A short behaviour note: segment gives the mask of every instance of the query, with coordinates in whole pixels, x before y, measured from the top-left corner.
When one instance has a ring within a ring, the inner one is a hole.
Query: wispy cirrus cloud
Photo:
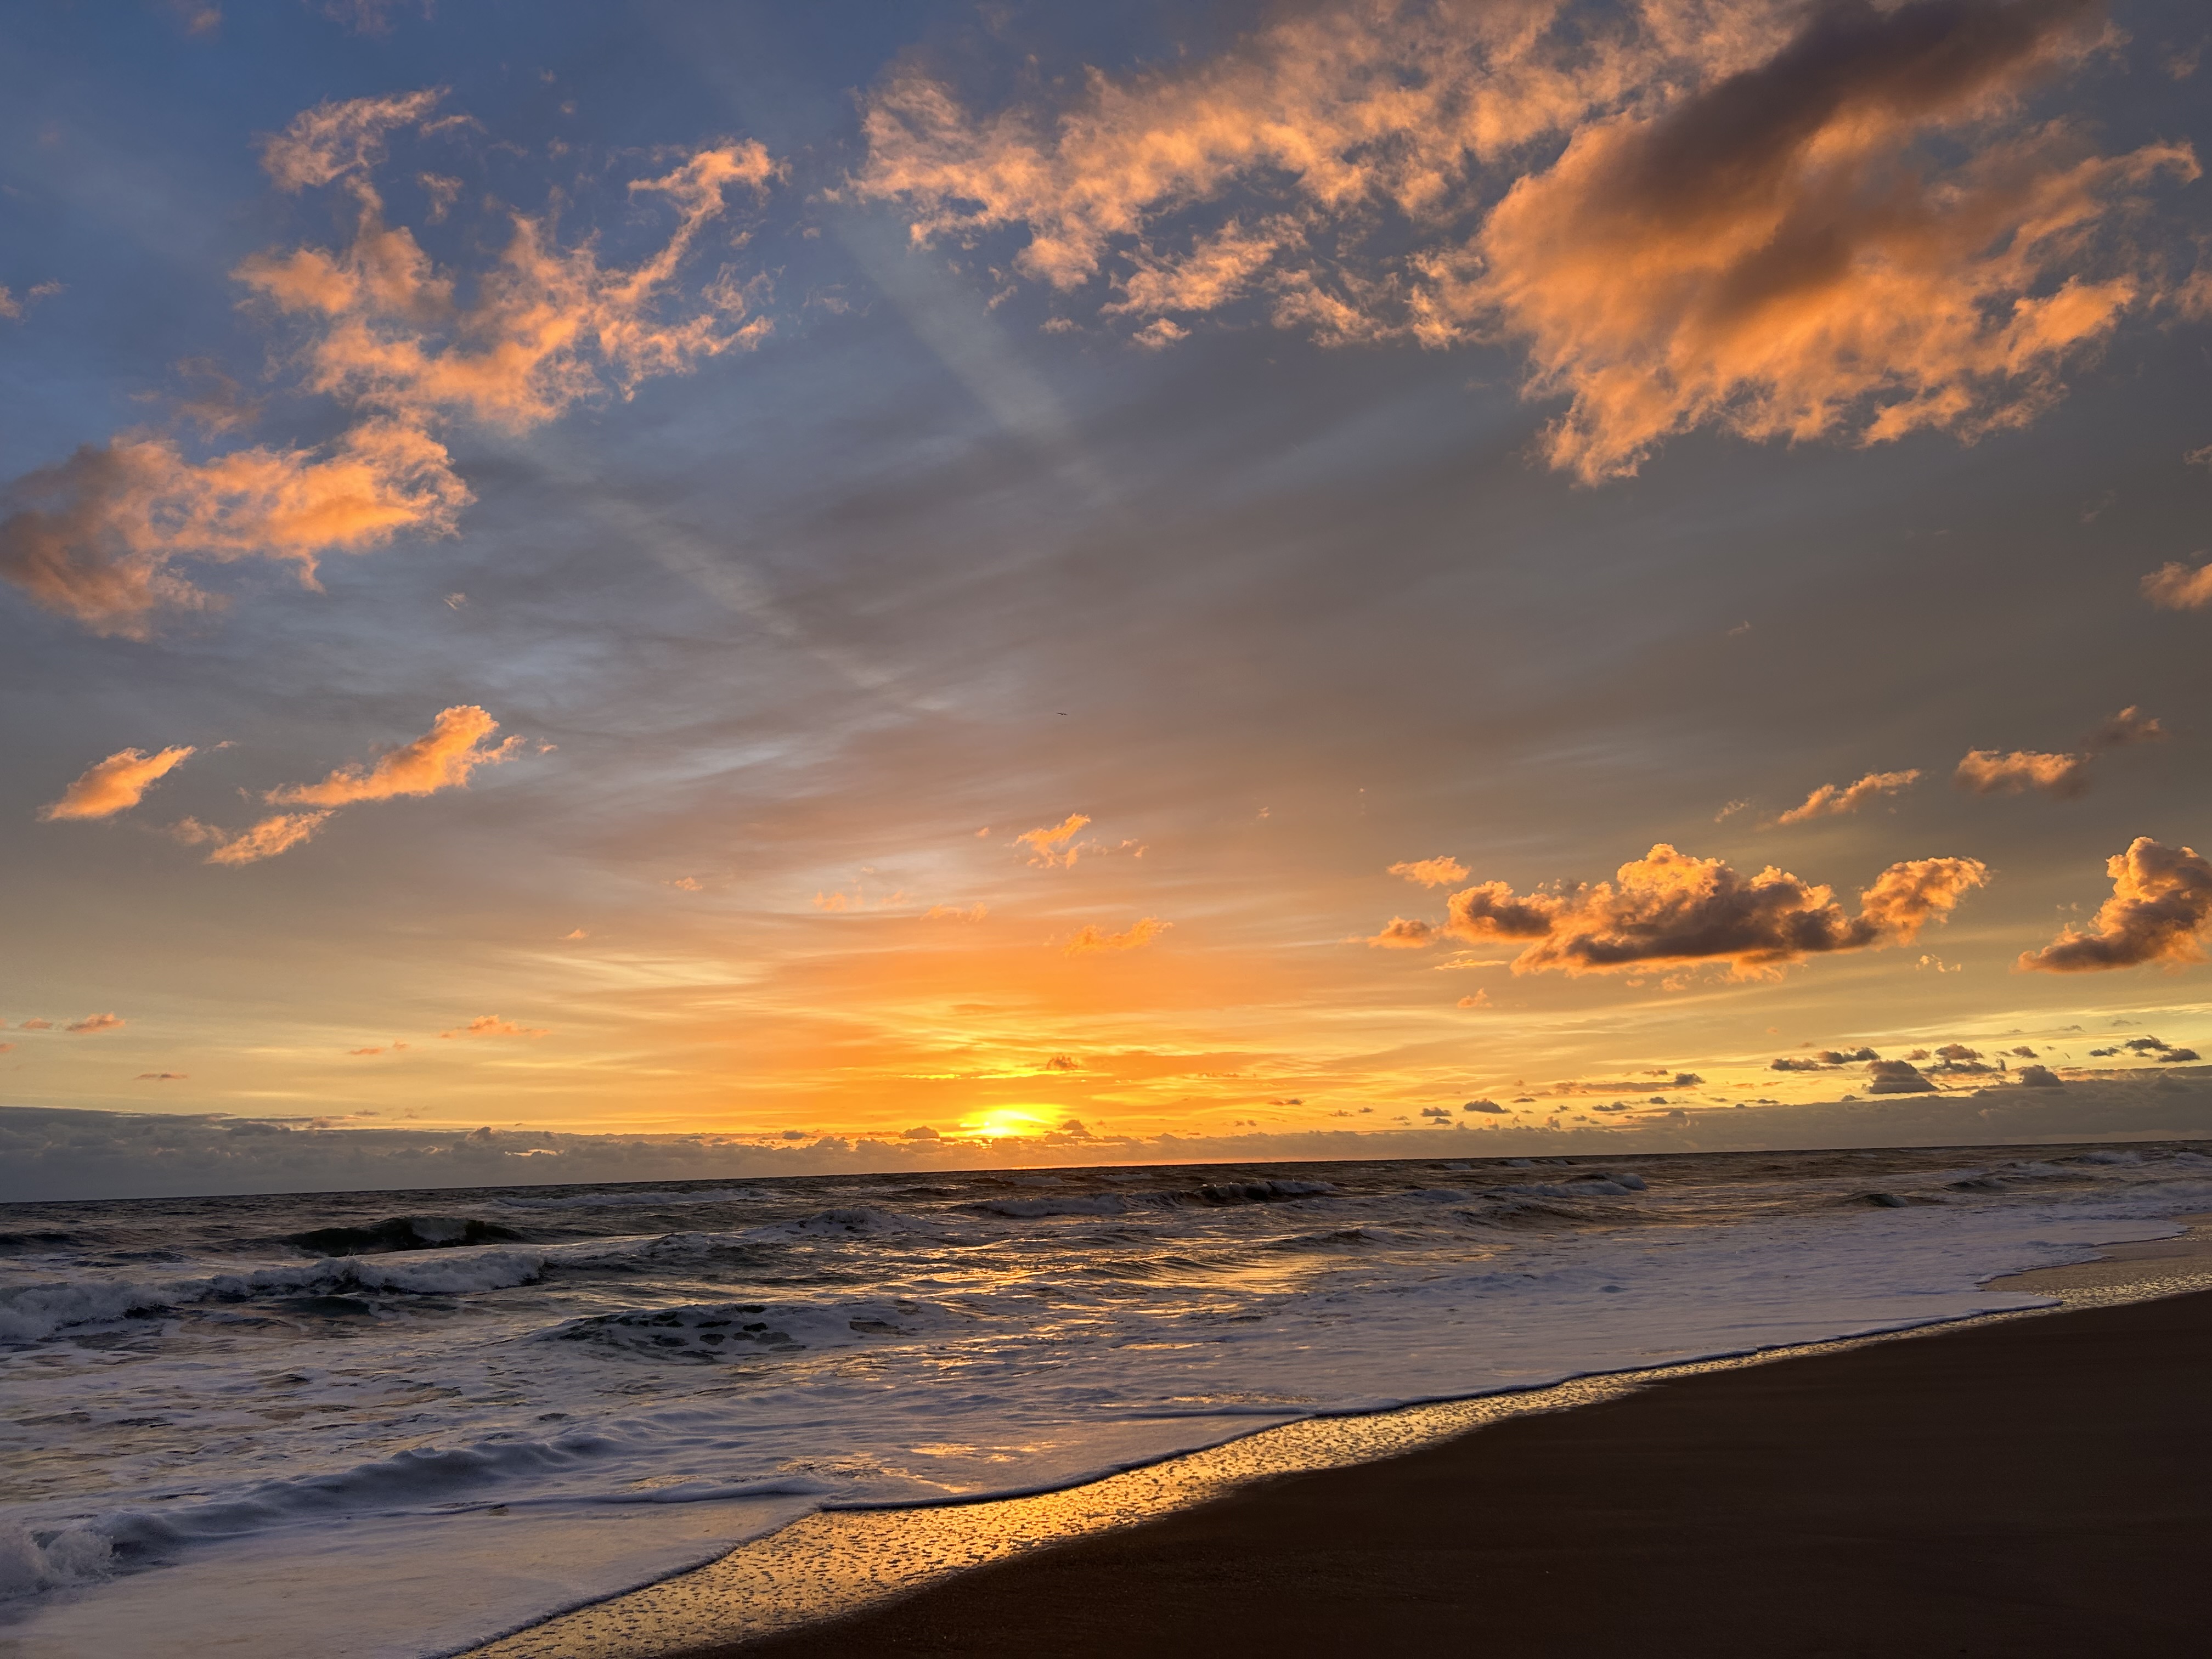
[[[60,799],[40,809],[40,817],[48,821],[97,819],[113,816],[137,806],[154,784],[197,752],[193,746],[170,746],[149,756],[135,748],[122,750],[95,763],[67,787]]]
[[[1849,915],[1831,890],[1771,866],[1747,878],[1719,859],[1698,859],[1663,843],[1618,869],[1614,881],[1559,886],[1518,896],[1503,881],[1479,884],[1450,895],[1445,923],[1396,921],[1372,942],[1423,945],[1443,938],[1529,940],[1510,967],[1516,975],[1557,970],[1572,975],[1719,962],[1741,978],[1768,976],[1812,956],[1909,944],[1928,921],[1945,920],[1967,891],[1986,882],[1987,868],[1977,860],[1936,858],[1893,864],[1861,893],[1859,915]]]
[[[548,422],[588,398],[630,395],[642,381],[759,342],[770,328],[726,266],[685,301],[676,281],[705,226],[725,211],[731,190],[764,193],[781,170],[757,142],[702,148],[665,174],[630,182],[631,198],[665,203],[676,222],[658,247],[634,265],[604,264],[594,238],[562,243],[549,215],[511,214],[503,252],[471,283],[433,263],[405,225],[392,225],[370,176],[393,135],[411,125],[421,136],[470,125],[461,117],[426,121],[441,93],[428,91],[319,105],[263,143],[264,164],[279,189],[337,188],[353,198],[353,234],[343,247],[300,246],[249,257],[233,275],[293,337],[281,356],[302,389],[335,400],[351,423],[321,447],[259,445],[197,457],[168,435],[130,432],[15,481],[0,527],[0,573],[39,604],[100,634],[145,640],[165,614],[210,611],[222,603],[185,574],[188,564],[258,559],[289,563],[311,587],[322,557],[385,547],[399,536],[450,536],[473,495],[453,469],[445,435],[459,422],[520,432]],[[433,190],[433,218],[452,202]]]
[[[1071,90],[975,113],[922,70],[902,66],[871,95],[854,196],[899,204],[918,243],[1012,237],[1010,269],[1161,345],[1211,314],[1256,315],[1331,343],[1402,337],[1432,347],[1510,337],[1528,351],[1529,394],[1568,400],[1542,442],[1551,463],[1592,483],[1632,472],[1666,438],[1704,425],[1762,440],[1881,441],[1926,428],[1972,435],[2027,421],[2063,392],[2062,370],[2109,335],[2122,317],[2172,301],[2184,286],[2147,241],[2134,209],[2158,181],[2197,176],[2185,144],[2103,155],[2083,127],[2027,113],[2028,94],[2091,60],[2110,40],[2098,0],[1910,1],[1723,0],[1592,9],[1550,0],[1480,9],[1381,0],[1276,21],[1206,62],[1120,76],[1094,72]]]
[[[182,819],[169,828],[174,838],[189,845],[206,845],[212,848],[204,862],[235,867],[274,858],[308,841],[335,814],[324,811],[267,816],[242,830],[234,831],[204,823],[194,817]]]
[[[2142,836],[2106,862],[2113,890],[2087,928],[2067,927],[2051,944],[2039,951],[2023,953],[2015,964],[2020,970],[2061,973],[2092,972],[2127,968],[2155,962],[2179,964],[2203,960],[2203,937],[2212,924],[2212,864],[2188,847],[2172,848]]]
[[[1072,844],[1081,830],[1093,822],[1089,816],[1073,812],[1059,824],[1033,829],[1014,836],[1014,845],[1029,848],[1029,862],[1048,867],[1072,868],[1079,860],[1079,849]]]
[[[442,709],[426,734],[382,754],[374,762],[337,768],[319,783],[285,785],[265,792],[264,799],[271,804],[337,807],[354,803],[429,794],[443,789],[465,787],[477,769],[508,761],[524,741],[515,735],[494,746],[488,742],[500,724],[478,705],[459,705]]]
[[[550,1035],[546,1029],[529,1028],[493,1014],[487,1014],[471,1020],[465,1025],[438,1033],[440,1037],[447,1039],[520,1037],[532,1038]]]
[[[1110,933],[1094,924],[1086,924],[1065,945],[1064,954],[1076,956],[1142,949],[1173,925],[1153,916],[1141,917],[1127,929],[1119,933]]]

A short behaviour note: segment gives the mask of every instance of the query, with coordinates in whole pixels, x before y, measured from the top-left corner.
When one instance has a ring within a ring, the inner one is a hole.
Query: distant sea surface
[[[2177,1215],[2212,1208],[2212,1158],[2180,1143],[2002,1149],[1145,1168],[0,1206],[0,1651],[19,1659],[200,1654],[407,1656],[444,1653],[696,1564],[823,1505],[929,1502],[1060,1486],[1310,1414],[1357,1412],[2041,1305],[2042,1298],[1979,1288],[1992,1275],[2088,1258],[2099,1244],[2166,1235]]]

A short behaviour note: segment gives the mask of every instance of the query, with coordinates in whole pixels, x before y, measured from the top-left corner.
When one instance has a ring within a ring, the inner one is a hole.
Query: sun
[[[1017,1107],[1001,1107],[988,1109],[963,1119],[962,1126],[968,1133],[988,1139],[996,1139],[1036,1133],[1048,1127],[1049,1120],[1030,1110]]]

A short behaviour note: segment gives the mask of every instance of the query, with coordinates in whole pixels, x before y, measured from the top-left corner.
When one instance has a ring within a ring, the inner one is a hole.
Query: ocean
[[[925,1504],[1060,1487],[1302,1418],[1365,1412],[2044,1305],[2047,1299],[1983,1285],[2004,1273],[2087,1259],[2099,1245],[2171,1234],[2175,1216],[2212,1208],[2212,1158],[2181,1142],[2124,1146],[1117,1168],[0,1206],[0,1655],[23,1659],[204,1654],[410,1659],[455,1652],[556,1613],[684,1570],[822,1507]]]

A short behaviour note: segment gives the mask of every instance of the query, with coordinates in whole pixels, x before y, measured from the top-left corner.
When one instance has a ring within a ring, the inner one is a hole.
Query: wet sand
[[[1745,1655],[2198,1656],[2212,1650],[2212,1599],[2203,1584],[2212,1547],[2212,1293],[1993,1322],[1664,1382],[1602,1404],[1522,1419],[1396,1460],[1265,1480],[1168,1518],[1040,1550],[837,1620],[737,1646],[691,1650],[782,1659],[872,1653],[969,1655],[1498,1653],[1514,1656]]]

